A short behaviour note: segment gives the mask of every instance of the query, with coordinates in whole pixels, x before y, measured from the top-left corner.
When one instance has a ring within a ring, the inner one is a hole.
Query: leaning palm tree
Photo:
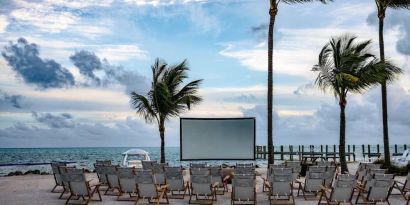
[[[152,66],[152,78],[153,76],[151,87],[146,96],[133,92],[131,94],[131,101],[137,113],[143,117],[147,123],[152,123],[154,122],[158,124],[161,142],[160,162],[165,164],[165,140],[164,142],[165,134],[165,123],[169,118],[178,116],[182,112],[190,109],[192,105],[200,103],[203,99],[197,95],[199,86],[202,80],[197,80],[190,82],[183,86],[181,85],[187,77],[188,79],[187,72],[189,70],[186,59],[179,64],[173,66],[169,66],[164,62],[157,59]]]
[[[384,44],[384,38],[383,34],[384,20],[387,8],[398,9],[410,9],[410,0],[375,0],[377,6],[379,23],[379,41],[380,59],[383,63],[385,61]],[[388,126],[387,93],[386,82],[381,82],[382,104],[383,126],[383,133],[384,149],[385,167],[390,167],[390,156],[389,143]]]
[[[268,148],[268,163],[273,165],[274,161],[273,144],[272,127],[273,97],[273,33],[276,16],[278,12],[278,6],[281,1],[287,4],[307,3],[317,1],[324,3],[332,1],[333,0],[270,0],[270,6],[269,13],[270,17],[268,35],[268,76],[267,109],[268,107],[267,114],[267,118]]]
[[[323,91],[331,90],[339,101],[340,111],[340,125],[339,154],[342,172],[348,172],[345,154],[345,131],[346,127],[345,114],[345,108],[347,104],[347,97],[348,93],[360,93],[386,80],[391,82],[396,75],[401,72],[401,69],[394,66],[387,62],[376,59],[374,55],[369,52],[370,40],[361,42],[357,42],[355,36],[347,35],[343,35],[338,37],[334,37],[324,46],[319,55],[318,64],[313,66],[313,71],[319,72],[315,82]]]

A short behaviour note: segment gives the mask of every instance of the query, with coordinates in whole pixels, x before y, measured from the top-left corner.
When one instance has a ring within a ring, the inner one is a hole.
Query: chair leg
[[[54,191],[58,185],[56,184],[51,191],[51,192],[55,192]]]
[[[358,200],[361,194],[361,192],[360,190],[356,198],[355,203],[356,205],[358,202]]]
[[[319,199],[318,204],[319,205],[321,204],[321,202],[323,195],[323,191],[322,191]]]
[[[67,205],[70,200],[72,196],[71,193],[70,195],[67,200],[66,199],[65,205]]]

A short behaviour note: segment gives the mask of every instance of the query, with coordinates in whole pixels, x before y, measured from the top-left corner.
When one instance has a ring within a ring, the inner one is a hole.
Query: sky
[[[0,73],[0,147],[113,147],[118,146],[135,147],[160,145],[158,129],[155,124],[147,124],[135,111],[130,103],[129,93],[133,91],[143,94],[150,88],[151,66],[157,57],[172,65],[187,59],[190,68],[188,80],[204,79],[199,91],[204,101],[180,117],[256,117],[256,144],[266,144],[266,127],[267,59],[268,1],[252,0],[91,0],[87,1],[55,0],[0,0]],[[316,74],[310,70],[317,62],[319,52],[331,37],[347,33],[358,36],[360,40],[373,39],[372,50],[378,57],[378,23],[374,1],[354,0],[337,0],[326,5],[317,2],[303,5],[288,5],[281,2],[275,24],[273,61],[274,77],[274,132],[274,145],[301,144],[337,144],[339,131],[339,106],[332,93],[320,91],[314,84]],[[410,120],[410,10],[388,10],[385,25],[385,49],[387,58],[405,71],[396,81],[388,86],[389,130],[391,144],[409,143]],[[347,95],[347,144],[382,144],[382,128],[380,87],[376,86],[365,93]],[[179,118],[173,118],[166,122],[166,146],[179,146]]]

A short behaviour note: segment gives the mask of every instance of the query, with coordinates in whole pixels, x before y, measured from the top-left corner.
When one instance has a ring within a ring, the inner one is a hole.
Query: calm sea
[[[40,163],[48,163],[52,161],[70,161],[75,162],[75,166],[88,169],[93,171],[93,163],[97,160],[104,160],[109,159],[115,164],[120,164],[122,158],[121,154],[129,149],[129,147],[103,147],[99,148],[0,148],[0,164]],[[51,168],[50,165],[38,165],[22,166],[0,166],[0,176],[6,175],[10,172],[19,170],[25,172],[25,171],[38,169],[42,171],[51,172]],[[188,166],[190,162],[182,161],[184,162],[179,161],[179,147],[166,147],[166,161],[173,166]],[[150,159],[159,161],[160,149],[159,147],[144,147],[140,148],[143,149],[150,153]],[[361,147],[360,145],[355,148],[356,160],[359,161],[363,159]],[[205,161],[209,164],[227,164],[234,165],[237,161]],[[267,166],[267,160],[259,159],[252,162],[261,166]],[[315,146],[313,151],[320,151],[320,146]],[[376,152],[376,146],[371,146],[371,152]],[[398,152],[403,152],[403,148],[402,144],[398,149]],[[390,149],[392,154],[395,151],[393,145]],[[284,146],[284,152],[288,151],[287,146]],[[275,146],[275,150],[279,152],[280,148]],[[329,152],[333,152],[333,148],[329,147]],[[309,152],[309,145],[304,150]],[[384,152],[382,146],[380,148],[380,152]],[[295,146],[293,151],[297,151],[297,146]],[[286,155],[284,159],[288,159]]]

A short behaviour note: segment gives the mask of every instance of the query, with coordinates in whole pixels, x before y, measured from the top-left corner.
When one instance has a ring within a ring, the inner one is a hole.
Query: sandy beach
[[[54,180],[52,175],[27,175],[23,176],[0,177],[0,205],[29,204],[64,204],[65,200],[58,199],[59,194],[49,192],[54,185]],[[261,176],[257,176],[257,203],[262,205],[269,204],[266,192],[262,192],[262,186],[263,180]],[[128,201],[116,201],[116,196],[112,196],[102,195],[102,202],[98,201],[91,201],[90,204],[119,204],[123,205],[135,203]],[[317,204],[319,198],[314,196],[307,200],[305,200],[301,197],[296,196],[297,191],[294,189],[294,193],[296,204],[307,205],[312,205]],[[398,193],[395,189],[390,197],[390,203],[393,205],[405,205],[406,201],[399,195],[393,195]],[[221,205],[230,204],[230,193],[226,193],[223,195],[217,195],[217,201],[213,204]],[[189,197],[187,195],[184,200],[178,199],[170,199],[170,204],[180,205],[184,204],[188,204]],[[354,173],[358,163],[349,163],[350,172]],[[88,178],[97,181],[96,173],[87,174]],[[260,168],[256,170],[264,177],[266,168]],[[396,177],[396,180],[404,181],[406,177]],[[139,201],[139,204],[147,204],[146,201]],[[355,193],[354,200],[356,197],[357,193]]]

